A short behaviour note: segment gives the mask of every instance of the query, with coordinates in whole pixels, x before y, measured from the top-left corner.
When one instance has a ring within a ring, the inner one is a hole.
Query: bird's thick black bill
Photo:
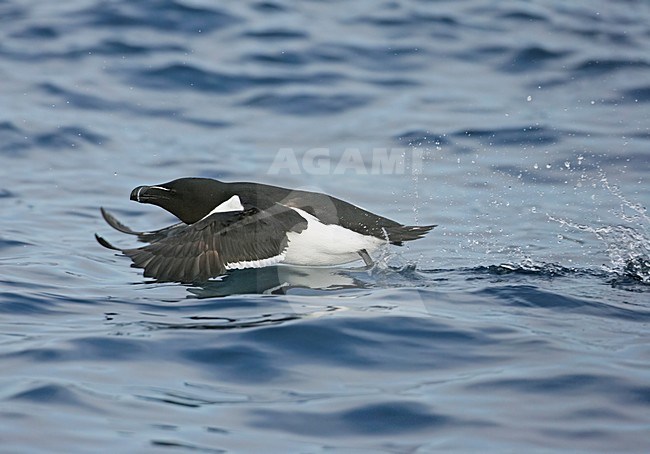
[[[170,189],[160,186],[138,186],[132,190],[130,196],[130,200],[139,202],[140,203],[152,203],[153,201],[162,199],[169,198],[171,191]]]

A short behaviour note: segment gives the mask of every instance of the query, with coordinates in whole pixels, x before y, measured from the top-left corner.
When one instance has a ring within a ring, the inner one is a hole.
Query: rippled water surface
[[[0,452],[249,452],[650,452],[650,218],[646,209],[650,200],[650,3],[643,1],[373,1],[327,2],[160,0],[73,1],[3,0],[0,9]],[[95,231],[123,246],[133,244],[103,223],[98,208],[104,206],[133,228],[152,229],[174,222],[167,212],[127,200],[133,186],[163,182],[182,176],[205,176],[231,181],[252,181],[324,191],[404,223],[439,224],[426,238],[383,253],[371,271],[358,264],[332,269],[278,267],[238,271],[202,287],[148,281],[128,260],[100,247],[93,238]]]

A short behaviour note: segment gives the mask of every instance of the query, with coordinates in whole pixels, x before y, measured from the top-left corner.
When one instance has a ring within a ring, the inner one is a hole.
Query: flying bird
[[[138,240],[149,244],[136,248],[117,248],[96,233],[96,239],[102,246],[119,251],[131,259],[133,267],[142,268],[145,276],[161,281],[197,283],[225,274],[228,270],[263,267],[282,263],[307,266],[331,266],[362,260],[370,267],[373,263],[370,253],[386,243],[401,246],[404,242],[421,238],[436,225],[407,226],[365,210],[342,200],[322,193],[290,189],[264,184],[245,182],[228,183],[206,178],[181,178],[163,184],[136,187],[131,193],[130,199],[142,203],[157,205],[177,217],[180,222],[159,230],[140,233],[127,227],[101,207],[101,213],[108,224],[120,232],[137,236]]]

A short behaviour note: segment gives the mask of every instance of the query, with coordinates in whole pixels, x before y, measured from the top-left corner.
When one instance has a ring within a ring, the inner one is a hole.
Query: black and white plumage
[[[102,215],[109,225],[121,232],[137,236],[139,240],[150,244],[136,248],[117,248],[96,234],[97,241],[105,247],[119,251],[132,259],[132,266],[144,269],[144,276],[159,280],[189,283],[203,282],[224,274],[227,270],[268,266],[281,263],[312,266],[343,264],[363,259],[369,266],[372,262],[369,254],[386,242],[397,245],[420,238],[436,225],[406,226],[362,209],[342,200],[320,193],[289,189],[257,183],[228,183],[206,178],[182,178],[164,184],[137,187],[131,193],[131,200],[157,205],[179,218],[181,222],[153,232],[136,232],[125,226],[102,208]]]

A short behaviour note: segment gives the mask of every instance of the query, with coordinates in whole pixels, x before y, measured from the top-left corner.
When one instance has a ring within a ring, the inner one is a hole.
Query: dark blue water
[[[485,1],[221,2],[178,0],[56,2],[4,0],[0,7],[0,452],[385,452],[650,452],[650,192],[650,3],[643,1]],[[98,210],[103,205],[135,229],[154,229],[174,222],[163,210],[128,202],[129,191],[137,185],[158,183],[182,176],[206,176],[232,181],[255,181],[327,192],[404,223],[439,224],[426,238],[384,253],[370,272],[357,265],[330,269],[275,267],[237,272],[203,287],[148,282],[129,262],[96,244],[95,231],[122,246],[134,244],[105,225]]]

